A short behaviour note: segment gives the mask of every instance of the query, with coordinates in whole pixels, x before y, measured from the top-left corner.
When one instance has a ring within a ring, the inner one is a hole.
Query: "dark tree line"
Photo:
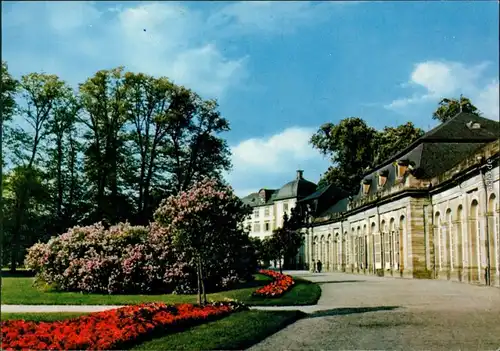
[[[74,89],[57,76],[43,73],[31,73],[16,79],[9,74],[7,64],[2,61],[1,113],[2,143],[2,194],[3,254],[2,265],[9,263],[13,272],[24,257],[24,249],[35,242],[63,232],[70,227],[103,221],[107,225],[127,220],[133,224],[147,224],[152,218],[153,212],[163,198],[188,187],[203,176],[220,177],[222,172],[230,169],[230,151],[226,141],[218,135],[229,130],[229,122],[220,115],[216,101],[203,99],[188,88],[174,84],[168,78],[124,71],[122,67],[98,72]]]

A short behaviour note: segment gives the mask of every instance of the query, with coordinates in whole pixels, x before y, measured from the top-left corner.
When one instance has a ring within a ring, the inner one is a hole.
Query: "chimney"
[[[303,179],[303,172],[305,171],[301,170],[297,170],[297,180]]]

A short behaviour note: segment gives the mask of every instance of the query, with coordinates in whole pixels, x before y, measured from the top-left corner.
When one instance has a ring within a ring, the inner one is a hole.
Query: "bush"
[[[57,237],[51,238],[46,244],[40,243],[36,244],[29,249],[25,261],[27,267],[37,272],[37,278],[47,284],[55,287],[60,290],[100,293],[191,293],[195,290],[196,281],[194,273],[183,260],[183,255],[176,252],[171,243],[171,239],[164,229],[153,223],[148,227],[132,226],[126,223],[114,226],[106,230],[100,223],[86,227],[76,227]]]

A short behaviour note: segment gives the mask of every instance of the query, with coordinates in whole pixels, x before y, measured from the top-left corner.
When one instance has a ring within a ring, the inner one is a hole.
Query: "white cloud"
[[[226,5],[209,18],[209,24],[215,28],[220,27],[225,27],[229,29],[225,33],[233,34],[236,33],[241,34],[268,33],[287,33],[295,31],[299,26],[316,25],[330,16],[334,13],[334,6],[338,9],[340,5],[353,4],[357,2],[341,1],[337,2],[305,1],[241,1]]]
[[[468,66],[460,62],[438,61],[428,61],[416,64],[408,82],[408,86],[424,89],[423,93],[415,93],[410,97],[397,99],[384,106],[385,108],[398,111],[406,108],[412,105],[430,102],[437,103],[442,97],[457,97],[462,94],[470,98],[477,107],[490,118],[498,117],[498,80],[492,81],[485,83],[485,71],[489,64],[487,61],[473,66]]]
[[[300,168],[305,170],[305,177],[312,181],[318,181],[321,172],[327,169],[328,161],[323,158],[318,151],[313,149],[309,142],[315,128],[292,127],[272,136],[263,138],[252,138],[243,141],[231,148],[233,169],[226,177],[235,188],[238,194],[247,194],[253,191],[257,191],[262,187],[279,187],[294,179],[296,170]],[[250,189],[249,186],[256,186]]]

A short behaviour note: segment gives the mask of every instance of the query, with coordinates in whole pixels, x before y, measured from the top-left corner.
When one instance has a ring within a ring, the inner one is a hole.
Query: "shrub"
[[[176,252],[171,243],[171,238],[165,230],[153,223],[148,227],[139,227],[121,223],[106,230],[101,224],[84,227],[76,227],[57,237],[53,237],[46,244],[38,243],[29,249],[25,261],[27,267],[37,272],[37,279],[60,290],[100,293],[168,293],[172,292],[183,293],[192,293],[196,283],[192,270],[183,260],[183,255]]]

